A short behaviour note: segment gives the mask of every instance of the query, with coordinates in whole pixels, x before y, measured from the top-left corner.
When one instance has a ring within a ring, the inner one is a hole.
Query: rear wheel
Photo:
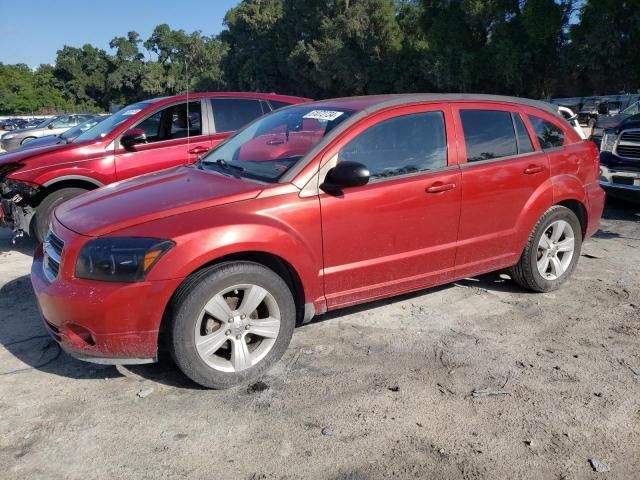
[[[42,243],[46,237],[49,223],[49,219],[52,212],[57,206],[74,197],[86,192],[87,190],[80,188],[62,188],[51,193],[44,198],[37,207],[32,224],[32,233],[38,242]]]
[[[231,262],[214,266],[197,273],[187,280],[177,293],[172,306],[171,335],[170,345],[173,357],[182,371],[195,382],[205,387],[219,389],[228,388],[255,378],[271,367],[282,357],[290,342],[295,325],[296,311],[292,293],[282,278],[270,269],[254,262]]]
[[[519,262],[511,270],[512,279],[525,288],[539,292],[548,292],[556,289],[569,278],[575,267],[580,255],[582,240],[582,231],[580,222],[573,211],[563,206],[552,206],[540,219],[529,238]]]

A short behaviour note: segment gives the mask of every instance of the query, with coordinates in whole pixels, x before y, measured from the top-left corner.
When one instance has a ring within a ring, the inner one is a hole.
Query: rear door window
[[[339,152],[338,161],[353,161],[361,163],[368,167],[372,179],[379,179],[447,167],[447,143],[443,111],[434,111],[400,116],[383,121],[365,130],[343,147]]]
[[[262,107],[259,100],[249,99],[235,99],[212,98],[211,101],[213,112],[215,128],[216,133],[230,132],[238,130],[255,119],[263,115]]]
[[[518,155],[517,142],[511,113],[506,111],[478,110],[461,110],[460,114],[465,138],[468,162],[474,162]]]
[[[552,123],[530,114],[528,117],[535,132],[542,149],[549,149],[561,147],[564,145],[564,140],[565,136],[563,130],[559,127]]]

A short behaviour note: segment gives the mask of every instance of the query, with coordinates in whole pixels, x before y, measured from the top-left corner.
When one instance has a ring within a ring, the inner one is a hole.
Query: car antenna
[[[189,84],[188,61],[188,54],[185,57],[185,68],[186,90],[186,115],[187,137],[187,150],[189,150],[190,144],[190,127],[189,104]]]

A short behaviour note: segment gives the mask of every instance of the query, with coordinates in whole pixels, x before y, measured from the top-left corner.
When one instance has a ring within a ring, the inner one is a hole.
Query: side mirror
[[[53,124],[50,123],[47,127],[48,129],[52,129],[54,128]]]
[[[320,187],[323,191],[332,192],[337,191],[344,187],[354,187],[366,185],[370,178],[370,173],[367,167],[361,163],[350,161],[343,161],[339,163],[327,173],[325,180]]]
[[[122,136],[120,140],[120,144],[126,149],[133,149],[134,145],[142,144],[147,142],[146,135],[145,131],[141,129],[137,128],[133,128],[126,131]]]

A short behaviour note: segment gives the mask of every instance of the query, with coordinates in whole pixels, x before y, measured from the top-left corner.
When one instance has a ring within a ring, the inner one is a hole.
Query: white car
[[[562,115],[572,126],[580,136],[583,140],[588,138],[586,134],[583,130],[578,121],[578,116],[570,109],[566,107],[562,106],[558,106],[558,110]]]

